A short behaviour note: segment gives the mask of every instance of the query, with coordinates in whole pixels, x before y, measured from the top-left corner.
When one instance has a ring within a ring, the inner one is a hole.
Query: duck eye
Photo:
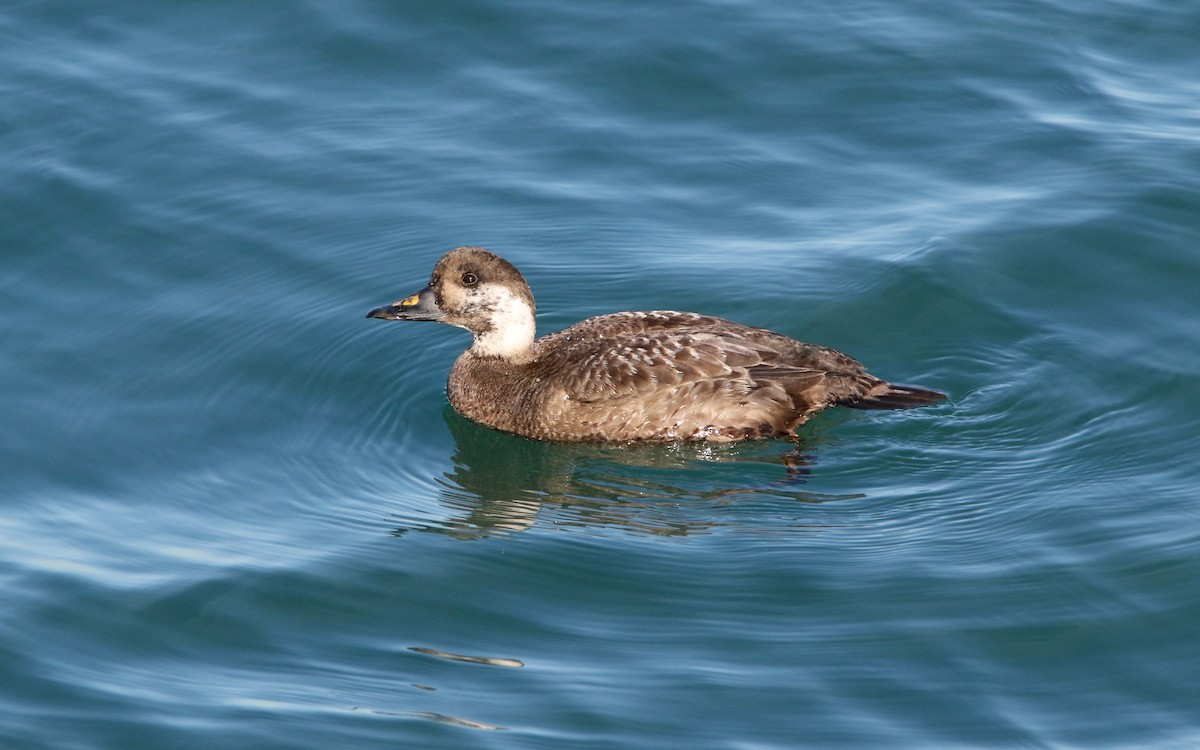
[[[472,286],[478,283],[479,279],[477,275],[471,272],[467,272],[462,275],[461,279],[462,283],[466,286]]]

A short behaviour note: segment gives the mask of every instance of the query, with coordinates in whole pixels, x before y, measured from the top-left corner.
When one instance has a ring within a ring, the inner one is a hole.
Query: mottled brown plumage
[[[903,408],[934,403],[946,397],[940,392],[918,387],[891,384],[868,374],[861,363],[833,349],[807,344],[770,331],[693,313],[668,311],[626,312],[594,317],[534,340],[534,299],[522,275],[509,262],[481,248],[458,248],[442,256],[426,288],[399,302],[370,311],[368,317],[398,320],[431,320],[467,328],[475,337],[471,347],[458,358],[451,371],[447,391],[451,405],[462,415],[490,427],[538,439],[565,441],[730,441],[788,435],[815,412],[833,404],[865,409]]]

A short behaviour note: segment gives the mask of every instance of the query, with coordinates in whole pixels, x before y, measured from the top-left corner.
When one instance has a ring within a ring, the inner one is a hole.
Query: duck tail
[[[940,391],[919,386],[891,383],[884,382],[875,387],[861,398],[843,405],[850,408],[866,410],[905,409],[935,404],[946,399],[948,395]]]

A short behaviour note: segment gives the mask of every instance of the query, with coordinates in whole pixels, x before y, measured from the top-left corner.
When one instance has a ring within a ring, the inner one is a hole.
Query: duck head
[[[366,317],[391,320],[435,321],[467,329],[475,336],[470,351],[479,356],[522,359],[529,355],[535,335],[535,304],[528,284],[517,269],[501,257],[478,247],[460,247],[444,255],[435,266],[428,285],[419,291],[397,302],[370,310]]]

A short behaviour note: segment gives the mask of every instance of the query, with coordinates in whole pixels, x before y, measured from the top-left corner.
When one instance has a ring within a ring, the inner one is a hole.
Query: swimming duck
[[[860,362],[836,350],[799,341],[771,331],[697,313],[668,311],[621,312],[593,317],[535,340],[535,301],[526,280],[510,262],[480,247],[460,247],[445,254],[434,267],[428,286],[404,299],[369,311],[366,317],[390,320],[435,321],[467,329],[475,339],[450,370],[447,399],[458,413],[485,426],[535,439],[578,442],[697,441],[727,442],[789,435],[815,412],[835,404],[860,409],[897,409],[933,404],[946,398],[939,390],[890,383],[868,374]]]

